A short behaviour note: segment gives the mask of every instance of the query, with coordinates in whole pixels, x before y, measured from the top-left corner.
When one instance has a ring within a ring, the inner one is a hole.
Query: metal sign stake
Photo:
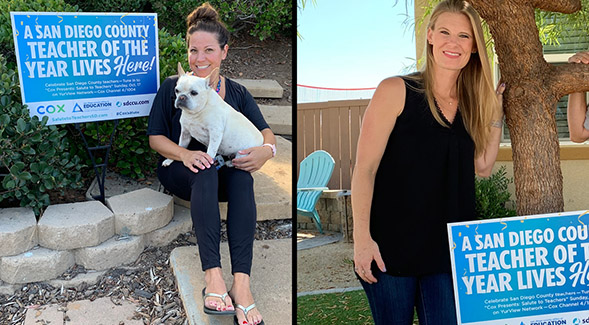
[[[80,127],[80,123],[74,123],[75,127],[79,132],[81,136],[92,162],[93,167],[95,172],[100,191],[100,194],[96,196],[93,195],[93,198],[105,204],[105,179],[108,161],[114,135],[119,122],[118,118],[117,120],[111,120],[114,121],[114,126],[108,142],[107,144],[100,145],[100,134],[99,121],[93,122],[96,126],[97,138],[98,145],[96,146],[90,147],[86,138]],[[105,157],[103,163],[97,165],[95,156],[93,152],[98,150],[106,150]],[[100,172],[99,173],[99,168],[102,168]]]

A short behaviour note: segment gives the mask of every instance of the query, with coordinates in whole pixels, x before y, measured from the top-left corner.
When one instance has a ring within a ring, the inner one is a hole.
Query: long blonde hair
[[[498,103],[494,89],[489,60],[487,55],[484,37],[480,17],[473,7],[467,1],[457,0],[447,0],[438,4],[432,14],[427,29],[433,29],[438,17],[443,13],[449,12],[454,13],[461,13],[467,16],[472,26],[477,52],[471,54],[469,61],[461,71],[457,79],[457,95],[461,111],[462,120],[475,145],[475,157],[481,156],[488,140],[494,110]],[[433,46],[426,41],[426,62],[421,71],[421,77],[430,109],[436,120],[442,125],[448,127],[442,119],[435,106],[433,90]]]

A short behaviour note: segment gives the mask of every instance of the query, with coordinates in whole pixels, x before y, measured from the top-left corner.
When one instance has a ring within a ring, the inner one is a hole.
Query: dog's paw
[[[173,161],[174,160],[168,159],[167,159],[162,162],[162,166],[165,167],[169,166]]]

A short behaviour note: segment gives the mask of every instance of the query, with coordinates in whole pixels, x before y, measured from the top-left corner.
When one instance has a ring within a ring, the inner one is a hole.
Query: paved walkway
[[[312,238],[306,239],[299,241],[297,239],[297,251],[307,249],[338,242],[343,239],[343,233],[334,233],[330,234],[326,233],[327,234],[318,234]]]
[[[337,288],[336,288],[321,290],[302,292],[297,293],[297,298],[300,297],[310,295],[328,294],[331,293],[340,293],[354,291],[363,290],[363,287],[358,287]]]
[[[257,306],[264,318],[266,324],[292,324],[292,239],[287,239],[259,241],[254,242],[254,253],[252,271],[252,291]],[[218,325],[233,325],[233,317],[223,316],[224,317],[204,315],[203,308],[202,290],[205,282],[196,245],[175,248],[170,255],[170,262],[175,274],[186,313],[190,324],[195,325],[213,324]],[[231,279],[228,246],[225,241],[221,246],[221,255],[225,281],[228,288],[232,285]]]
[[[252,272],[252,289],[256,303],[265,320],[265,324],[292,324],[292,239],[282,239],[278,240],[254,241],[254,256]],[[121,300],[104,297],[93,301],[85,300],[71,302],[65,307],[58,305],[48,305],[33,307],[27,310],[24,325],[48,324],[55,325],[142,325],[143,321],[131,319],[139,305],[127,300]],[[170,258],[170,264],[175,274],[189,324],[233,325],[233,317],[210,317],[202,312],[203,307],[201,293],[204,283],[204,274],[201,269],[196,246],[179,247],[172,251]],[[222,264],[227,285],[231,286],[230,266],[227,242],[222,242],[221,247]]]
[[[133,320],[134,312],[137,306],[129,301],[112,299],[105,297],[93,301],[87,300],[76,301],[68,303],[66,308],[59,305],[47,305],[28,309],[25,320],[25,325],[51,324],[52,325],[116,325],[120,324],[131,325],[143,325],[142,320]]]

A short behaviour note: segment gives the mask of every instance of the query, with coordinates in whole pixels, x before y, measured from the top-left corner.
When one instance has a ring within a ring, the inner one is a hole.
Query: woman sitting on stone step
[[[154,100],[149,119],[148,131],[150,146],[162,156],[158,164],[158,177],[165,188],[175,195],[191,203],[191,214],[206,284],[203,290],[204,313],[218,315],[234,315],[234,322],[238,324],[263,324],[262,316],[255,306],[250,287],[250,274],[252,263],[254,234],[256,229],[256,207],[254,199],[253,179],[250,173],[257,171],[275,154],[275,137],[262,115],[251,94],[241,85],[219,74],[216,91],[229,104],[248,118],[262,133],[264,141],[262,146],[250,148],[239,152],[248,156],[231,160],[236,168],[222,167],[216,170],[213,158],[206,154],[206,146],[193,139],[187,148],[179,147],[178,142],[181,128],[180,123],[181,109],[174,108],[175,88],[178,76],[169,77],[162,84]],[[227,55],[229,33],[213,7],[206,3],[193,11],[187,18],[187,41],[189,66],[196,76],[207,77],[214,69],[219,68]],[[222,274],[219,249],[221,228],[218,200],[228,201],[227,230],[233,278],[233,284],[228,293]],[[166,157],[175,161],[169,167],[162,167],[161,163]]]

